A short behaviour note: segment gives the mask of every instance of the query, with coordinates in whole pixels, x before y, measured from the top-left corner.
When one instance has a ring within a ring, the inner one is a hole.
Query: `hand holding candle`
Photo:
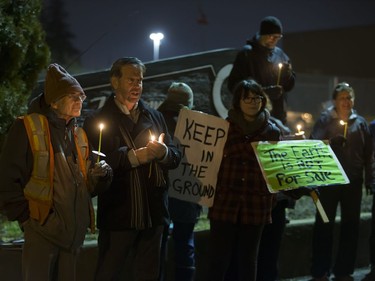
[[[280,80],[282,67],[283,66],[282,63],[279,63],[278,66],[279,69],[278,70],[277,82],[276,85],[279,85],[280,84]]]
[[[302,136],[306,133],[300,129],[302,129],[302,125],[298,124],[296,127],[297,129],[297,133],[294,134],[297,136]]]

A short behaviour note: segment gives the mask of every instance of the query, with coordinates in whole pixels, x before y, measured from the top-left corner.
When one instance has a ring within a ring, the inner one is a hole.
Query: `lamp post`
[[[159,51],[160,43],[161,41],[164,37],[163,33],[157,32],[159,33],[151,33],[150,35],[150,39],[153,40],[153,60],[158,60],[159,58]]]

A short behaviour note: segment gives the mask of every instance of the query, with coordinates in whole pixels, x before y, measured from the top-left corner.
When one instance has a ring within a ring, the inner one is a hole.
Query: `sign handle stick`
[[[329,221],[329,220],[321,203],[317,194],[315,190],[312,190],[310,193],[310,195],[313,200],[314,204],[315,204],[318,211],[324,223],[328,223]]]

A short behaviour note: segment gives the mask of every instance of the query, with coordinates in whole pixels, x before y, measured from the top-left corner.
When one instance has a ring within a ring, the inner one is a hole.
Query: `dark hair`
[[[135,57],[122,57],[124,58],[117,59],[112,65],[110,72],[110,77],[116,77],[120,78],[122,75],[121,68],[126,65],[136,65],[140,66],[141,69],[144,74],[146,70],[146,68],[142,61]]]
[[[355,97],[355,96],[353,88],[346,82],[339,82],[335,87],[333,91],[332,98],[334,101],[337,97],[338,93],[345,91],[349,93],[354,99]]]
[[[250,93],[261,96],[262,98],[262,105],[260,111],[263,111],[267,104],[267,98],[262,88],[255,80],[250,79],[248,80],[243,80],[238,83],[237,84],[234,89],[233,94],[232,104],[234,109],[237,110],[241,110],[240,107],[240,103],[241,99],[248,97]]]

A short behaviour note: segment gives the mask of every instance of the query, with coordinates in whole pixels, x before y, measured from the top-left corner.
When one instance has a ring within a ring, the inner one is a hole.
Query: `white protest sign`
[[[171,170],[169,175],[171,185],[169,189],[169,196],[180,199],[185,201],[194,202],[207,207],[212,206],[214,197],[217,179],[217,175],[220,167],[224,146],[227,138],[229,123],[222,118],[196,111],[186,109],[182,109],[179,114],[176,128],[174,136],[174,142],[183,154],[183,158],[178,168]]]

